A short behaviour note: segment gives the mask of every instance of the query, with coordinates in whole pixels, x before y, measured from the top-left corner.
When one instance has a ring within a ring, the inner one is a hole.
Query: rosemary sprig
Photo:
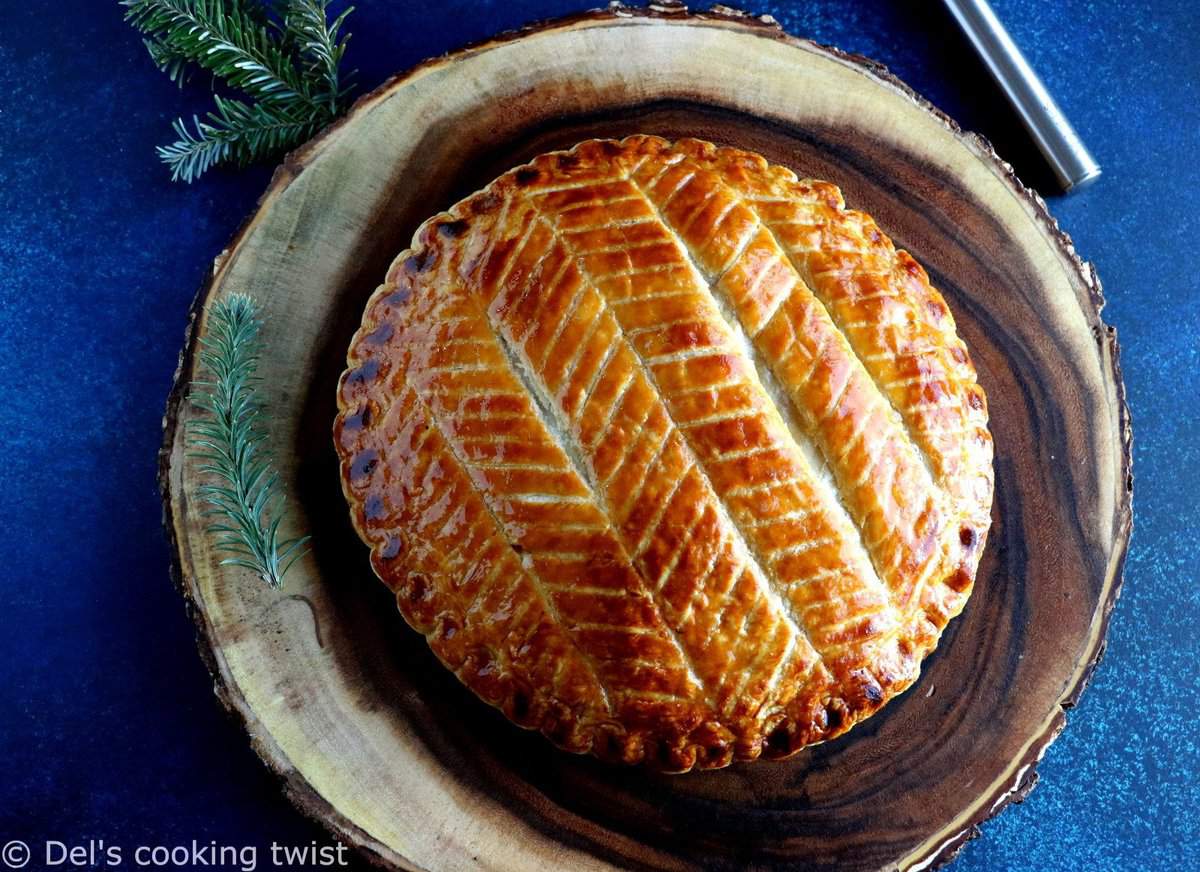
[[[181,86],[193,66],[209,72],[217,82],[244,95],[242,100],[214,94],[215,110],[202,119],[194,117],[191,129],[182,118],[173,122],[177,141],[157,149],[160,158],[170,167],[173,179],[190,182],[216,164],[230,161],[245,164],[301,143],[340,114],[349,89],[339,71],[349,37],[340,34],[351,7],[329,22],[327,13],[330,0],[122,0],[126,20],[145,35],[144,42],[155,65]]]
[[[215,537],[217,549],[231,555],[220,562],[252,570],[273,588],[279,588],[287,571],[304,553],[309,536],[280,540],[283,498],[278,485],[278,477],[262,447],[266,435],[259,425],[260,407],[255,397],[256,373],[260,350],[258,309],[249,296],[234,294],[217,301],[210,312],[210,331],[201,341],[200,362],[206,378],[195,381],[194,404],[210,414],[208,419],[190,422],[190,455],[200,461],[199,469],[219,481],[198,487],[197,496],[208,505],[203,516],[214,519],[206,530]]]

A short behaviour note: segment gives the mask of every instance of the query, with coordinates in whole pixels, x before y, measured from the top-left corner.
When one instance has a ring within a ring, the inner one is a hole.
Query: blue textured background
[[[172,184],[153,156],[173,117],[205,108],[203,84],[180,91],[155,71],[113,1],[6,2],[0,39],[0,584],[0,841],[104,838],[109,844],[326,842],[325,834],[294,812],[238,731],[217,709],[181,600],[170,585],[154,475],[161,416],[193,291],[267,183],[269,168],[214,173],[191,187]],[[1194,421],[1200,392],[1196,238],[1200,227],[1200,25],[1195,2],[993,0],[995,7],[1093,149],[1106,172],[1095,186],[1049,205],[1106,283],[1108,321],[1119,328],[1134,419],[1137,487],[1135,538],[1104,664],[1040,768],[1042,782],[1026,802],[1003,813],[963,853],[956,869],[1196,868],[1200,820],[1196,712],[1199,602],[1196,563],[1200,446]],[[774,0],[770,9],[789,31],[879,59],[963,124],[990,137],[1026,179],[1046,190],[1045,171],[988,79],[934,0]],[[591,4],[545,0],[405,4],[359,0],[348,59],[365,88],[430,55],[529,21]]]

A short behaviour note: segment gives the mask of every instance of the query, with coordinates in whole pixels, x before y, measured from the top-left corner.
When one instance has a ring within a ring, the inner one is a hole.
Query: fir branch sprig
[[[284,30],[298,46],[301,55],[305,62],[305,73],[310,76],[320,76],[325,85],[319,92],[319,99],[326,101],[332,114],[337,114],[339,103],[348,93],[350,88],[341,84],[339,77],[339,70],[349,37],[339,34],[353,7],[347,8],[332,22],[328,21],[327,12],[328,0],[291,0],[287,8],[284,21]]]
[[[283,105],[248,104],[214,95],[216,112],[208,114],[206,121],[193,117],[194,132],[189,130],[183,119],[178,119],[172,124],[178,139],[172,145],[156,147],[158,155],[172,170],[172,177],[190,182],[216,164],[232,160],[242,167],[263,155],[305,140],[318,130],[321,123],[310,119]]]
[[[190,129],[182,118],[173,124],[178,140],[157,150],[160,157],[171,169],[173,179],[190,182],[216,164],[231,161],[244,164],[301,143],[340,114],[350,88],[339,70],[349,37],[340,33],[352,6],[329,22],[329,0],[121,0],[127,20],[145,36],[144,42],[154,64],[181,86],[193,66],[209,72],[216,82],[243,95],[244,100],[214,94],[215,109],[202,120],[196,116]]]
[[[230,555],[220,563],[250,569],[275,589],[280,588],[287,570],[304,554],[309,535],[280,540],[283,502],[277,475],[263,446],[266,436],[260,424],[261,408],[255,397],[260,346],[259,333],[261,326],[256,305],[245,295],[233,294],[216,302],[210,312],[210,331],[201,341],[200,363],[205,372],[203,380],[196,380],[193,402],[210,416],[190,423],[189,445],[192,456],[200,462],[199,470],[213,477],[217,483],[201,485],[196,494],[208,506],[203,514],[212,520],[206,529],[215,539],[216,548]]]

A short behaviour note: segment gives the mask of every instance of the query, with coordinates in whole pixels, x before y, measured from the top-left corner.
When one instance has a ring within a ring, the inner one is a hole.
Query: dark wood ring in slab
[[[874,63],[789,37],[771,23],[725,10],[701,15],[666,6],[652,10],[610,9],[532,27],[419,66],[362,99],[348,117],[288,158],[197,299],[167,412],[159,472],[176,579],[197,622],[199,643],[220,695],[299,807],[386,867],[432,869],[762,868],[780,863],[815,869],[928,868],[948,860],[984,819],[1031,789],[1036,761],[1059,730],[1096,664],[1119,585],[1131,520],[1130,432],[1113,331],[1101,322],[1101,285],[1036,198],[978,136],[966,134]],[[554,750],[539,736],[519,730],[463,689],[400,618],[346,519],[329,432],[336,380],[366,300],[419,222],[535,154],[593,137],[618,137],[634,132],[694,136],[755,151],[802,174],[830,179],[924,265],[949,304],[987,392],[997,455],[994,522],[971,603],[949,631],[913,689],[848,736],[790,759],[680,777],[617,768]],[[234,291],[251,292],[265,309],[264,397],[275,418],[272,443],[298,526],[313,534],[313,553],[296,566],[282,595],[239,571],[221,568],[196,513],[197,472],[183,450],[189,391],[209,301]],[[288,594],[306,597],[311,609],[268,606]]]

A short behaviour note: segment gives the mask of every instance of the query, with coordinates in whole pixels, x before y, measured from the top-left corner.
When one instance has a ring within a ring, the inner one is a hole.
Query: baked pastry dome
[[[697,141],[637,136],[540,156],[423,224],[368,304],[340,384],[335,439],[352,520],[408,622],[466,685],[521,726],[538,729],[564,749],[674,771],[787,754],[843,733],[911,685],[947,623],[967,601],[989,525],[993,483],[985,398],[947,306],[922,268],[826,182],[802,179],[754,154]]]

